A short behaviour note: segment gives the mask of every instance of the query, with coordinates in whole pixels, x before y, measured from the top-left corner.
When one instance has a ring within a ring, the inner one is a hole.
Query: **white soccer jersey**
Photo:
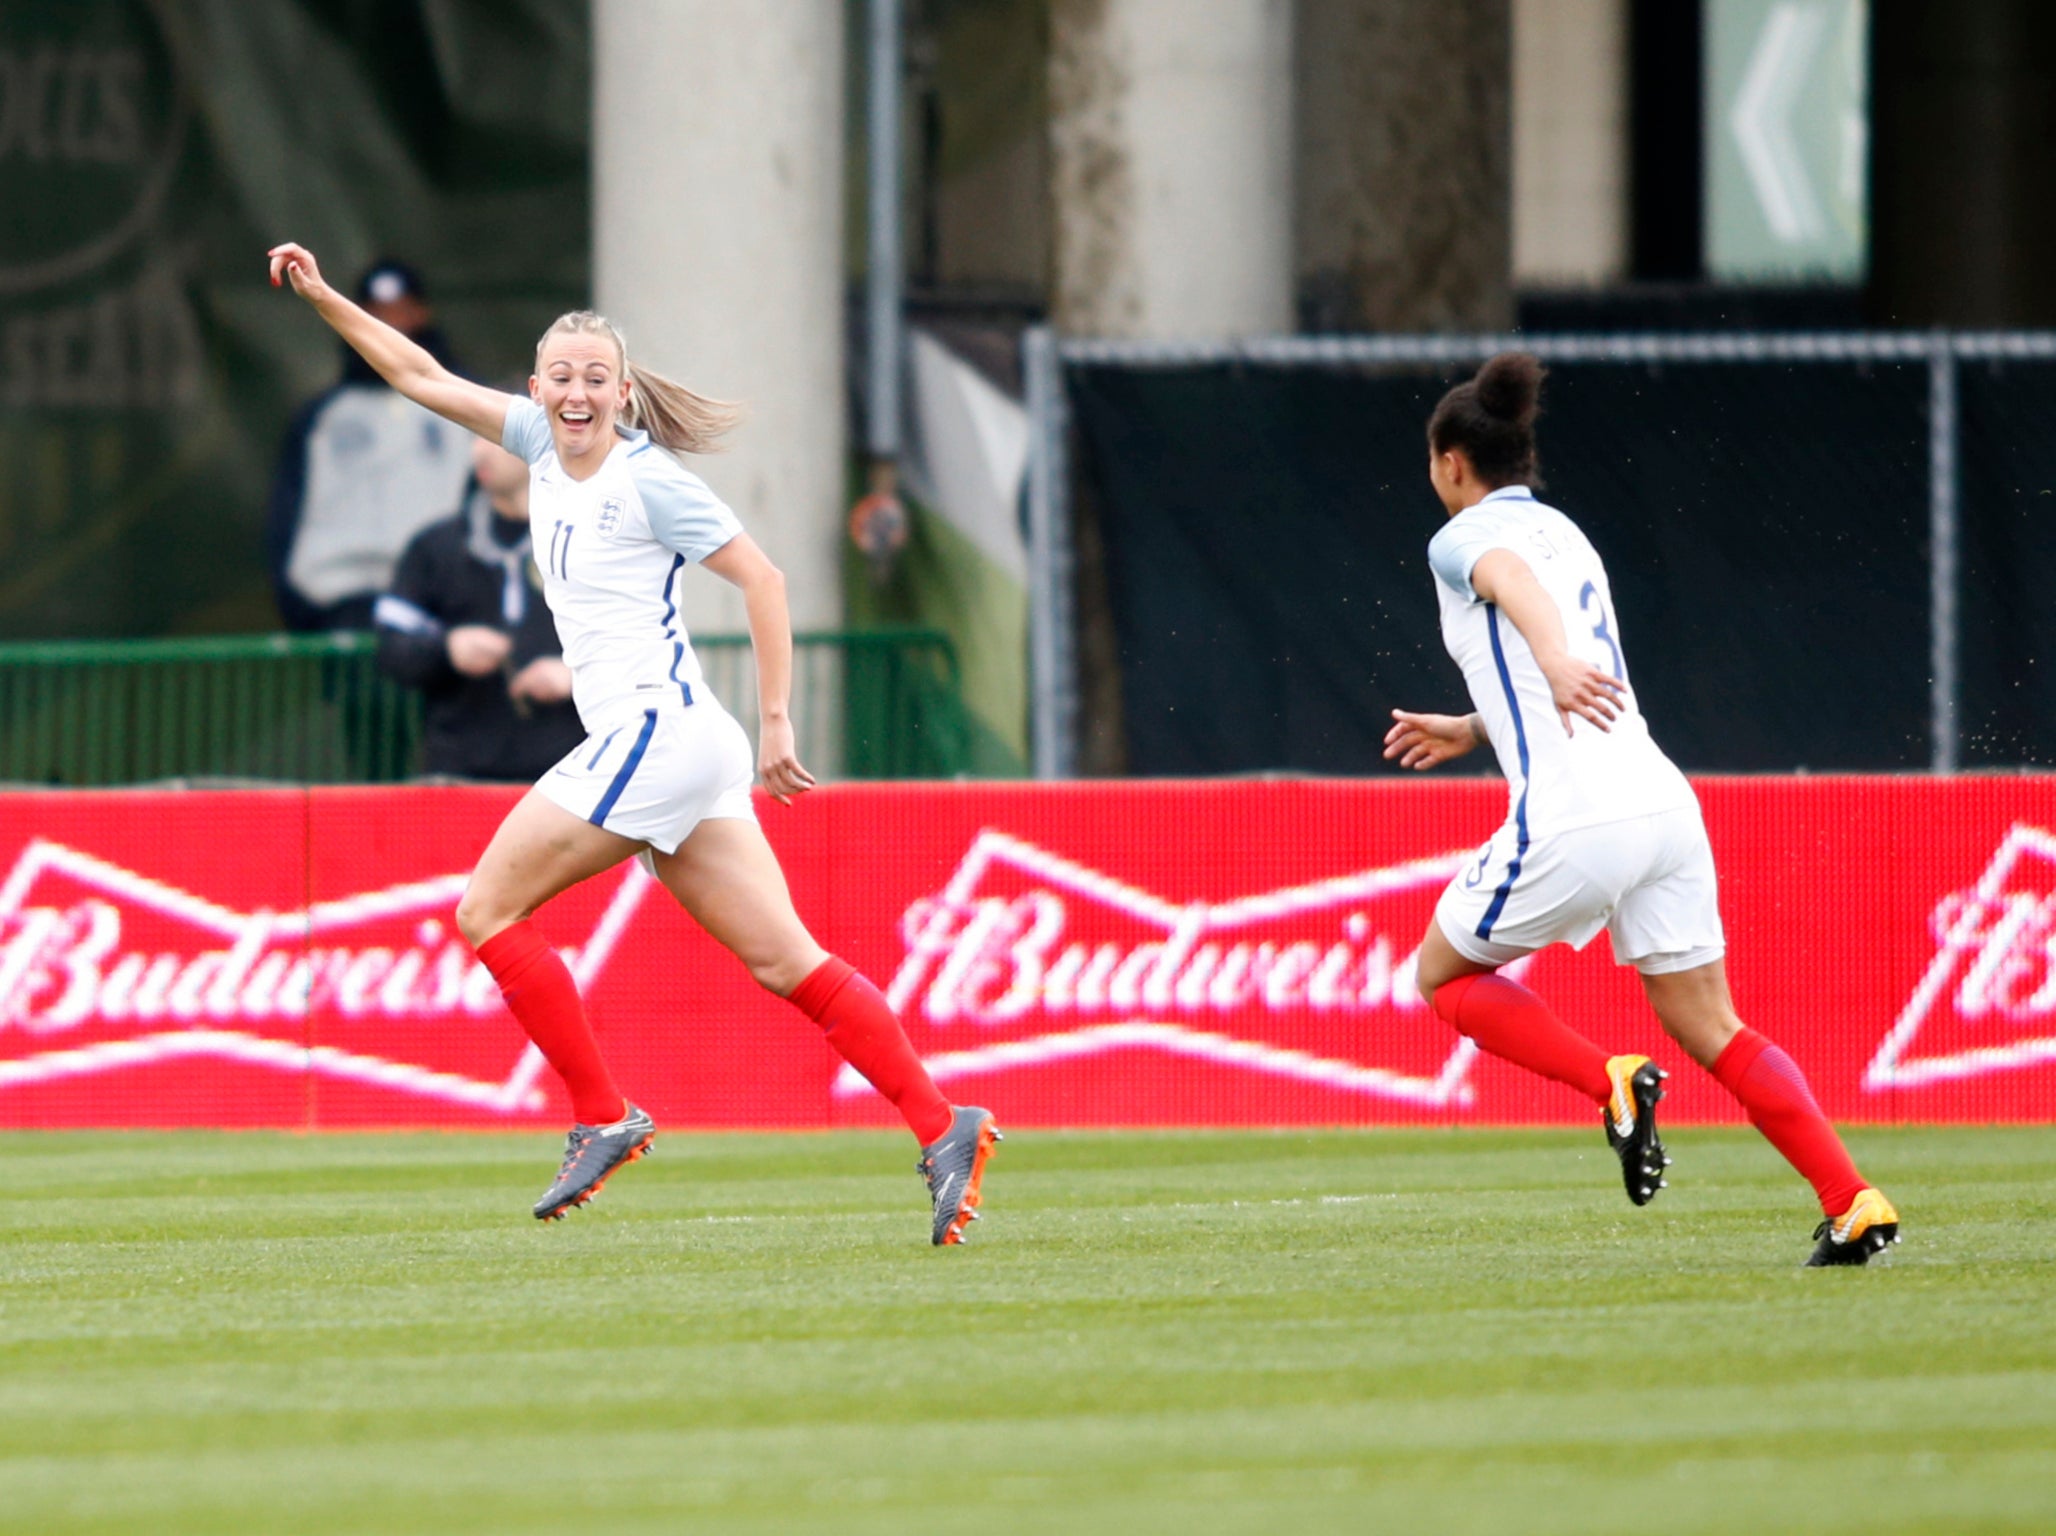
[[[588,732],[597,735],[626,711],[689,703],[705,685],[679,611],[678,590],[684,565],[705,560],[741,532],[739,521],[708,487],[641,431],[625,431],[596,473],[582,482],[567,475],[555,454],[546,416],[534,402],[516,397],[508,409],[502,444],[530,464],[530,538],[567,663],[573,673],[573,699]]]
[[[1525,485],[1500,488],[1449,520],[1429,543],[1429,561],[1436,575],[1444,644],[1461,669],[1510,788],[1509,822],[1522,843],[1579,827],[1618,821],[1697,803],[1689,783],[1652,740],[1630,685],[1609,731],[1575,716],[1567,737],[1546,680],[1518,629],[1492,604],[1479,599],[1469,580],[1477,561],[1490,549],[1506,549],[1522,558],[1559,609],[1570,651],[1627,684],[1629,680],[1606,572],[1596,551],[1570,518],[1538,501]]]

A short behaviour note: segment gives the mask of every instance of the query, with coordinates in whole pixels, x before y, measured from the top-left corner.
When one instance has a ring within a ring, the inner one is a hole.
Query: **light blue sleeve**
[[[552,447],[552,439],[544,413],[532,400],[515,396],[510,398],[501,440],[502,446],[531,465],[539,461]]]
[[[1478,517],[1467,512],[1452,519],[1431,538],[1428,551],[1430,565],[1438,579],[1467,602],[1479,601],[1470,579],[1471,573],[1477,562],[1487,551],[1504,545],[1500,527],[1491,517]]]
[[[704,482],[663,453],[653,451],[635,456],[635,482],[654,538],[695,564],[716,552],[743,531],[733,512],[711,492]]]

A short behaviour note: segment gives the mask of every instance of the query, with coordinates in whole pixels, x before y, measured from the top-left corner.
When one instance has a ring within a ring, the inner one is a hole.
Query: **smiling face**
[[[592,332],[552,331],[539,350],[537,373],[530,380],[531,396],[546,414],[559,460],[573,470],[582,460],[597,465],[615,441],[614,422],[626,403],[630,389],[619,348],[609,336]]]

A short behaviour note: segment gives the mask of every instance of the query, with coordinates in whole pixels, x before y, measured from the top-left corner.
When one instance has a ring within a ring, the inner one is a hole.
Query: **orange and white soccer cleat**
[[[1606,1069],[1613,1088],[1602,1117],[1608,1140],[1620,1159],[1628,1198],[1637,1206],[1646,1205],[1667,1185],[1662,1171],[1671,1164],[1657,1132],[1654,1107],[1664,1094],[1662,1083],[1669,1075],[1643,1055],[1622,1055],[1609,1058]]]
[[[1840,1216],[1822,1222],[1815,1231],[1816,1247],[1805,1267],[1862,1266],[1873,1256],[1899,1241],[1899,1216],[1892,1204],[1876,1188],[1862,1188],[1849,1209]]]

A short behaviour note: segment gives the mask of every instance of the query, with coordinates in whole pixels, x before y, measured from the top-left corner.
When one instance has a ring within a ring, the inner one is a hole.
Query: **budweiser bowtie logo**
[[[2056,833],[2015,824],[1972,889],[1950,892],[1934,907],[1930,923],[1938,952],[1865,1073],[1864,1086],[1871,1091],[1956,1080],[2056,1060]]]
[[[1171,902],[996,830],[980,832],[942,892],[913,902],[900,922],[906,951],[889,986],[888,998],[915,1031],[936,1079],[1034,1067],[1129,1049],[1161,1052],[1332,1089],[1431,1107],[1472,1101],[1466,1077],[1476,1049],[1427,1013],[1414,988],[1416,943],[1434,896],[1467,855],[1454,853],[1220,902]],[[846,1070],[836,1083],[838,1094],[862,1091],[862,1082]]]
[[[400,1092],[505,1113],[541,1108],[540,1055],[516,1046],[494,983],[449,919],[466,877],[454,874],[281,911],[237,911],[80,851],[41,839],[28,843],[0,889],[0,1090],[158,1062],[204,1057],[378,1085]],[[564,955],[583,989],[597,977],[652,879],[631,861],[592,935]]]

